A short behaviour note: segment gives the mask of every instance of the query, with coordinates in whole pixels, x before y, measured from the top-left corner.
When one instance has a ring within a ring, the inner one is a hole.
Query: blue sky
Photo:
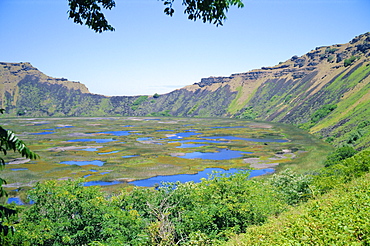
[[[204,77],[215,76],[228,76],[233,73],[240,73],[266,66],[272,66],[295,55],[300,56],[319,46],[346,43],[356,36],[370,31],[370,0],[244,0],[245,7],[241,9],[231,8],[224,26],[216,27],[211,24],[191,21],[184,15],[180,0],[176,0],[174,17],[168,17],[163,12],[163,2],[156,0],[116,0],[116,6],[113,10],[106,12],[106,16],[117,31],[98,34],[84,26],[74,24],[67,16],[68,7],[67,0],[0,0],[0,62],[29,62],[47,75],[58,78],[63,77],[73,81],[79,81],[87,86],[92,93],[107,95],[151,95],[155,93],[166,93],[178,88],[198,82]]]

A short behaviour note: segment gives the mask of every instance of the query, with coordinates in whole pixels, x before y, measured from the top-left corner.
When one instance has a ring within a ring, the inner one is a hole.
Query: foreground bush
[[[291,201],[295,201],[299,194],[305,194],[299,190],[307,191],[307,186],[311,192],[310,196],[317,198],[308,201],[295,208],[293,208],[276,218],[272,218],[265,224],[261,226],[252,226],[247,229],[247,233],[239,235],[229,242],[228,245],[370,245],[370,220],[367,218],[370,213],[370,150],[365,150],[352,157],[342,160],[336,164],[326,167],[314,172],[305,179],[302,175],[297,180],[297,175],[287,170],[269,179],[280,192],[286,193],[285,198]]]
[[[158,189],[136,188],[132,191],[106,199],[97,187],[85,187],[81,185],[82,180],[74,181],[49,181],[39,184],[28,194],[35,204],[24,210],[20,215],[19,223],[8,223],[16,228],[14,235],[7,238],[6,245],[146,245],[209,245],[219,243],[228,239],[231,235],[244,232],[251,225],[259,225],[264,223],[269,216],[275,216],[285,210],[287,206],[279,194],[273,191],[272,187],[264,182],[256,180],[248,180],[248,173],[244,172],[228,177],[215,175],[198,183],[189,182],[185,184],[176,183],[168,183]]]
[[[313,175],[313,184],[312,184],[315,194],[323,194],[336,187],[341,184],[346,183],[369,172],[370,170],[370,150],[365,150],[349,158],[340,161],[335,164],[319,170]]]
[[[266,181],[271,184],[274,190],[281,195],[282,199],[289,205],[296,205],[302,202],[306,201],[310,198],[312,198],[312,190],[310,186],[312,185],[312,177],[309,175],[298,174],[294,172],[289,169],[286,169],[277,174],[271,175],[273,176]]]
[[[7,245],[86,245],[95,241],[105,242],[109,245],[145,245],[147,237],[142,232],[143,226],[142,221],[135,211],[125,211],[116,206],[114,199],[110,201],[104,198],[101,192],[95,187],[83,187],[80,180],[77,181],[49,181],[39,184],[30,193],[30,199],[35,203],[30,208],[25,210],[20,216],[20,222],[13,224],[15,231],[13,236],[8,237]]]
[[[353,147],[349,146],[344,146],[336,149],[335,152],[334,152],[327,157],[327,159],[324,164],[326,167],[339,163],[340,161],[348,158],[351,157],[357,153],[357,152]]]
[[[242,234],[228,243],[228,245],[370,245],[370,221],[368,217],[370,213],[370,173],[360,178],[354,180],[348,184],[341,186],[316,200],[312,200],[288,212],[284,213],[276,219],[271,219],[268,224],[248,228],[246,234]]]
[[[248,180],[248,173],[239,173],[230,177],[220,176],[214,176],[204,180],[200,183],[189,182],[185,184],[167,184],[157,190],[143,189],[137,188],[132,192],[125,194],[121,197],[123,210],[136,210],[147,222],[153,245],[172,245],[176,244],[185,245],[209,245],[220,240],[226,240],[230,235],[243,232],[251,225],[258,225],[264,223],[269,216],[274,216],[285,210],[286,204],[281,200],[279,195],[273,191],[272,187],[256,180]]]

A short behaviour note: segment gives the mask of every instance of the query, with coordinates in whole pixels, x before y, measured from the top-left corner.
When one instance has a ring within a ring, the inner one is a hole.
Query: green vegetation
[[[351,56],[350,58],[344,60],[344,66],[346,67],[350,65],[357,59],[359,58],[355,56]]]
[[[298,128],[290,126],[292,125],[281,124],[282,130],[284,132],[288,132],[290,137],[295,136],[292,138],[296,139],[295,145],[296,147],[301,146],[298,151],[300,158],[298,159],[292,159],[289,163],[282,162],[275,168],[279,171],[289,168],[296,173],[303,174],[316,169],[323,167],[328,154],[334,151],[334,147],[330,144],[324,143],[320,139],[313,135],[309,134],[310,137],[299,140],[300,136],[305,136],[306,132],[305,130]]]
[[[291,94],[289,95],[287,95],[284,100],[285,103],[287,103],[291,100],[292,96]]]
[[[189,115],[195,114],[193,113],[198,109],[199,105],[199,103],[195,104],[187,113]]]
[[[342,146],[344,147],[337,148],[333,153],[328,156],[326,161],[324,163],[326,167],[336,164],[342,160],[349,158],[356,154],[357,152],[353,147],[349,146]]]
[[[254,111],[252,106],[248,107],[237,117],[241,119],[253,120],[257,118],[258,114],[255,112]]]
[[[325,53],[333,54],[339,49],[337,48],[331,47],[333,48],[327,48],[325,51]]]
[[[72,181],[57,181],[53,180],[38,184],[35,188],[29,192],[29,199],[33,200],[35,204],[24,210],[21,216],[22,222],[14,224],[15,233],[5,238],[2,245],[84,245],[98,241],[107,243],[107,245],[144,245],[147,240],[145,235],[139,233],[143,226],[143,222],[136,212],[130,211],[122,210],[116,199],[107,200],[97,187],[83,187],[81,184],[82,180]],[[7,223],[12,224],[12,219]]]
[[[153,245],[173,245],[180,242],[185,245],[191,242],[195,242],[199,240],[206,242],[215,242],[226,239],[228,235],[244,231],[250,225],[263,223],[269,215],[277,214],[284,210],[284,206],[273,193],[269,187],[257,181],[245,181],[249,173],[240,173],[230,177],[220,176],[212,176],[199,183],[190,182],[185,184],[166,184],[158,190],[140,189],[136,189],[123,195],[122,200],[122,204],[125,209],[133,209],[146,219],[149,226]]]
[[[94,243],[93,245],[170,245],[176,244],[187,245],[204,242],[208,245],[226,240],[230,235],[241,232],[251,225],[257,225],[265,222],[268,216],[278,214],[285,210],[286,205],[279,201],[279,196],[272,191],[271,187],[258,180],[245,181],[249,173],[240,173],[230,177],[220,176],[212,176],[200,183],[172,184],[166,184],[157,190],[138,188],[110,198],[104,198],[103,194],[95,188],[81,186],[78,181],[49,181],[37,185],[29,194],[36,203],[26,209],[17,217],[7,223],[15,227],[15,233],[4,238],[3,242],[9,245],[85,245]]]
[[[370,150],[364,150],[353,156],[349,158],[345,159],[341,161],[336,164],[326,167],[317,171],[317,175],[313,175],[314,180],[313,184],[315,187],[315,194],[323,194],[335,188],[340,185],[347,183],[354,179],[359,177],[369,172],[370,164]]]
[[[305,201],[312,197],[312,191],[310,187],[312,179],[309,175],[298,174],[292,171],[289,168],[284,170],[278,174],[274,174],[268,181],[272,185],[274,190],[281,195],[283,200],[290,205],[295,205]]]
[[[158,112],[153,112],[147,115],[147,116],[152,117],[171,117],[172,115],[170,114],[170,110],[164,110],[166,111]]]
[[[238,112],[238,111],[242,109],[242,108],[245,104],[245,102],[240,102],[240,99],[243,95],[243,88],[244,87],[240,86],[236,88],[237,92],[237,94],[235,98],[234,98],[228,106],[228,107],[227,111],[232,114],[234,114]]]
[[[311,115],[311,121],[312,123],[316,123],[328,115],[334,110],[337,108],[337,105],[331,104],[327,104],[329,105],[324,105],[316,111]]]
[[[370,230],[370,224],[367,218],[370,212],[369,208],[370,196],[370,176],[369,172],[370,164],[370,150],[360,153],[348,159],[342,161],[337,165],[322,169],[318,174],[313,175],[314,178],[310,187],[314,190],[315,197],[306,203],[294,208],[290,209],[276,218],[272,218],[265,224],[261,226],[253,226],[247,229],[247,232],[236,237],[230,241],[228,245],[370,245],[370,240],[369,236]]]
[[[153,98],[157,99],[158,98],[161,96],[157,93],[156,92],[153,96]]]
[[[231,245],[283,245],[297,242],[310,244],[311,240],[321,245],[330,242],[341,245],[347,245],[356,242],[366,245],[370,242],[367,216],[369,212],[370,192],[370,150],[366,150],[329,167],[325,167],[305,175],[286,170],[271,177],[248,180],[248,172],[241,172],[228,177],[215,174],[199,183],[165,183],[157,189],[137,188],[124,191],[120,194],[107,197],[96,188],[81,186],[83,180],[71,181],[48,181],[38,184],[34,189],[29,191],[29,197],[35,204],[25,208],[17,216],[6,220],[6,225],[16,228],[14,233],[2,236],[2,243],[9,245],[174,245],[219,245],[227,243]]]
[[[147,101],[148,97],[149,96],[141,96],[139,97],[133,101],[131,108],[134,111],[138,109],[140,105],[146,101]]]
[[[333,104],[326,104],[328,105],[324,105],[313,113],[310,118],[310,121],[299,125],[299,127],[303,129],[307,129],[307,130],[312,127],[317,123],[327,116],[334,110],[337,108],[337,105]]]
[[[356,68],[351,73],[345,74],[341,77],[337,78],[333,84],[329,86],[330,90],[334,91],[338,93],[345,88],[353,88],[340,101],[336,103],[337,108],[326,117],[311,128],[311,132],[317,132],[317,135],[323,135],[327,140],[329,142],[336,146],[350,145],[359,150],[370,147],[370,127],[366,122],[369,120],[370,100],[369,94],[370,90],[370,84],[365,82],[370,70],[370,66],[364,65]]]
[[[148,96],[141,96],[137,98],[132,104],[132,105],[136,105],[134,106],[139,105],[140,105],[148,99]]]

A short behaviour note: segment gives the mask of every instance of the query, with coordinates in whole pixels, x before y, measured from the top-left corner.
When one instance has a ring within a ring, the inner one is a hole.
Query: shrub
[[[30,197],[35,203],[21,215],[21,219],[22,223],[14,225],[17,232],[15,235],[14,245],[86,245],[93,241],[108,242],[114,242],[121,246],[118,242],[133,245],[139,245],[139,242],[145,240],[145,235],[142,234],[142,221],[134,211],[129,212],[120,209],[114,202],[110,202],[104,198],[98,187],[82,187],[81,180],[75,181],[57,181],[53,180],[38,184],[29,194]]]
[[[325,193],[329,190],[334,188],[343,183],[350,182],[353,178],[358,177],[369,171],[370,167],[370,150],[365,150],[350,157],[337,162],[322,169],[317,172],[313,177],[313,184],[316,194]],[[348,151],[344,150],[340,152],[344,155]]]
[[[157,93],[156,92],[153,96],[153,98],[159,98],[161,96]]]
[[[370,221],[368,218],[370,211],[370,176],[368,176],[355,180],[347,185],[341,185],[330,193],[316,200],[312,200],[302,206],[296,208],[287,212],[275,219],[273,217],[268,224],[261,226],[257,226],[249,228],[246,234],[240,236],[226,245],[254,245],[258,246],[283,245],[370,245]]]
[[[349,58],[344,60],[344,66],[346,67],[352,64],[357,58],[358,57],[352,56]]]
[[[362,122],[358,125],[357,129],[361,129],[366,127],[366,126],[370,125],[370,121],[368,120]]]
[[[326,162],[325,160],[324,165],[327,167],[336,164],[338,164],[340,161],[353,156],[358,152],[352,147],[350,146],[342,146],[344,147],[337,148],[333,153],[328,156]]]
[[[324,140],[326,141],[324,142],[331,143],[334,141],[334,137],[328,137]]]
[[[291,100],[292,96],[293,95],[287,95],[284,100],[285,103],[287,103]]]
[[[362,132],[360,131],[354,131],[350,132],[350,133],[346,140],[347,144],[355,144],[356,141],[362,137]]]
[[[254,113],[253,107],[249,106],[251,107],[247,107],[241,114],[238,118],[250,120],[253,120],[257,118],[258,116],[258,115],[255,111]]]
[[[133,105],[139,105],[145,101],[147,100],[148,96],[141,96],[137,98],[132,104]]]
[[[338,48],[328,48],[324,51],[327,53],[331,54],[335,53],[336,50],[337,52]]]
[[[320,109],[316,110],[311,116],[311,121],[314,123],[316,123],[327,116],[328,115],[335,109],[337,108],[337,105],[331,104],[326,104],[328,105],[323,105]]]
[[[316,193],[314,199],[307,202],[282,214],[276,218],[270,218],[269,222],[261,226],[252,226],[248,228],[246,233],[241,235],[230,241],[228,245],[329,245],[370,245],[370,220],[367,219],[370,212],[370,173],[370,150],[366,150],[342,161],[338,164],[323,168],[314,173],[311,185]]]
[[[215,175],[205,179],[200,183],[189,182],[184,184],[178,183],[167,183],[155,190],[135,188],[132,192],[124,194],[121,198],[123,210],[137,210],[141,217],[146,218],[151,237],[151,242],[155,245],[174,245],[179,243],[187,245],[207,245],[207,243],[225,240],[232,234],[244,232],[249,225],[263,224],[270,215],[274,216],[284,210],[286,206],[279,199],[279,195],[275,193],[270,185],[254,180],[247,180],[248,173],[243,172],[229,177]]]
[[[297,174],[290,170],[291,169],[286,169],[278,174],[274,174],[269,180],[269,182],[274,188],[277,192],[281,194],[286,203],[290,205],[295,205],[303,201],[307,201],[311,196],[311,191],[310,186],[312,179],[311,177],[307,175]]]

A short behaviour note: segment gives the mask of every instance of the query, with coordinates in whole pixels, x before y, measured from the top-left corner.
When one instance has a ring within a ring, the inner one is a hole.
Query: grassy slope
[[[366,126],[360,129],[358,127],[359,124],[368,120],[369,120],[370,110],[370,77],[368,76],[370,72],[370,65],[368,64],[359,67],[351,74],[346,78],[339,77],[333,85],[338,86],[350,86],[352,89],[343,95],[342,99],[338,102],[337,107],[332,113],[310,129],[310,133],[317,133],[325,138],[332,136],[334,139],[333,145],[339,145],[348,144],[349,140],[356,134],[359,134],[359,139],[354,143],[356,147],[361,149],[364,148],[369,147],[370,141],[370,137],[369,130],[370,126]],[[343,122],[342,124],[338,124],[338,122]]]
[[[238,113],[239,111],[243,109],[255,94],[260,85],[263,83],[264,79],[251,80],[244,80],[240,77],[236,77],[236,79],[228,83],[232,83],[232,89],[238,92],[234,99],[231,102],[228,106],[227,111],[230,115],[234,115]]]
[[[369,235],[370,227],[370,220],[367,218],[370,213],[370,174],[368,173],[362,177],[355,179],[347,184],[343,184],[326,194],[299,206],[291,209],[276,218],[271,218],[268,223],[261,226],[253,226],[249,228],[245,234],[240,234],[227,243],[227,245],[370,245],[370,239]]]
[[[265,71],[267,75],[264,80],[257,88],[255,92],[249,91],[250,98],[244,102],[245,110],[251,110],[256,113],[259,120],[275,121],[298,125],[302,125],[312,133],[336,146],[340,146],[349,144],[360,150],[370,146],[370,124],[357,128],[361,124],[370,120],[370,74],[369,51],[359,49],[361,45],[368,45],[370,37],[368,34],[359,37],[359,39],[346,44],[326,47],[319,47],[303,56],[295,59],[286,61],[279,66],[259,71]],[[310,122],[311,117],[318,109],[328,104],[333,104],[338,106],[333,112],[316,123]],[[240,99],[244,88],[239,90],[238,95],[229,106],[229,112],[234,113],[238,109],[236,105],[243,105]],[[346,58],[357,57],[350,65],[345,65]],[[236,112],[237,117],[243,116],[243,108],[238,116]],[[332,56],[344,59],[328,59]]]

